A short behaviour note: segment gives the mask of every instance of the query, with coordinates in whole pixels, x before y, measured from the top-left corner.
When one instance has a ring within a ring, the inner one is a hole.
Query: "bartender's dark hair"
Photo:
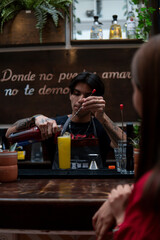
[[[88,84],[91,89],[96,89],[95,95],[98,96],[103,96],[104,94],[105,89],[104,84],[101,79],[98,75],[90,72],[84,72],[80,73],[75,77],[72,79],[69,86],[71,94],[73,94],[73,92],[75,88],[76,85],[81,82],[84,83]]]
[[[132,64],[132,79],[138,88],[141,92],[142,98],[142,116],[141,137],[140,156],[138,166],[137,176],[137,180],[145,173],[150,170],[152,170],[151,175],[146,184],[143,195],[142,200],[142,206],[145,207],[146,211],[149,211],[149,209],[154,209],[155,211],[160,213],[160,203],[159,205],[160,197],[160,33],[150,39],[148,43],[144,43],[141,47],[136,53],[133,59]]]

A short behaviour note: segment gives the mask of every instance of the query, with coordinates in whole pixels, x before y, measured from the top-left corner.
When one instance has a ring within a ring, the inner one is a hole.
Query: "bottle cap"
[[[117,21],[118,16],[116,15],[111,16],[114,18],[112,19]]]
[[[102,23],[98,21],[99,16],[95,15],[94,18],[94,22],[98,22],[98,24],[103,25]]]
[[[95,17],[94,15],[94,21],[98,21],[99,16],[98,18],[97,14]]]

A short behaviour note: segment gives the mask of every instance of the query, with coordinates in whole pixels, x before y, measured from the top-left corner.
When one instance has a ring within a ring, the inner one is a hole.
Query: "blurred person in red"
[[[142,119],[141,128],[141,141],[139,162],[134,186],[126,185],[120,185],[115,189],[113,189],[109,195],[108,199],[95,214],[93,217],[93,224],[98,240],[106,239],[107,234],[112,227],[114,234],[113,238],[116,240],[152,240],[150,239],[159,240],[160,238],[160,160],[160,35],[157,35],[150,39],[148,43],[144,43],[136,53],[132,61],[131,72],[132,70],[133,100],[133,104],[137,112]]]

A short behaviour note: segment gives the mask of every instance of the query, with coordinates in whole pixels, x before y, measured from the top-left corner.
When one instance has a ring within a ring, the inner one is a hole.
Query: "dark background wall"
[[[137,121],[137,116],[132,105],[132,92],[131,81],[130,64],[136,48],[119,48],[98,49],[89,49],[51,50],[31,51],[9,52],[0,52],[0,124],[10,124],[21,118],[28,117],[38,113],[41,113],[50,117],[66,114],[70,113],[69,91],[68,86],[70,80],[78,73],[84,71],[88,71],[95,72],[101,76],[104,82],[106,89],[104,97],[106,101],[106,111],[110,118],[117,122],[121,121],[119,106],[122,102],[124,105],[124,121]]]

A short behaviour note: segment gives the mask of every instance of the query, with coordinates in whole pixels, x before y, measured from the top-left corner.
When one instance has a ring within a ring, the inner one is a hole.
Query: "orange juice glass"
[[[59,164],[59,168],[62,169],[69,169],[71,165],[71,139],[70,135],[65,135],[63,136],[59,136],[58,139],[58,148]]]

